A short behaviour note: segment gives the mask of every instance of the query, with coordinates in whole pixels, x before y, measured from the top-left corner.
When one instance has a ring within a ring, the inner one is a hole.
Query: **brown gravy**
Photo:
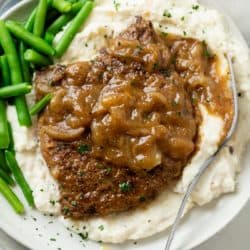
[[[198,130],[201,120],[198,104],[203,103],[210,112],[222,116],[226,123],[225,131],[231,123],[232,115],[232,96],[227,87],[228,77],[221,77],[218,73],[218,60],[215,55],[211,55],[206,44],[197,40],[170,35],[157,34],[150,23],[137,16],[136,23],[131,26],[117,37],[110,41],[110,46],[101,50],[96,59],[90,62],[79,62],[66,66],[58,65],[37,72],[35,77],[37,100],[49,93],[54,93],[53,99],[39,118],[39,133],[43,155],[53,175],[59,181],[62,197],[61,201],[63,215],[77,219],[125,211],[136,207],[152,199],[172,181],[180,177],[183,169],[194,153],[198,146]]]

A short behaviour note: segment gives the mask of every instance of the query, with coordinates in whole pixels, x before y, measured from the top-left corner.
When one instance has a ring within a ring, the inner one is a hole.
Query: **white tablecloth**
[[[193,250],[250,250],[250,200],[247,205],[242,211],[239,216],[232,221],[227,227],[208,241]],[[222,3],[224,7],[224,11],[228,13],[232,17],[239,27],[250,45],[250,0],[216,0]],[[2,232],[0,230],[0,249],[5,250],[28,250],[21,246]],[[4,0],[0,0],[0,3],[5,1]]]

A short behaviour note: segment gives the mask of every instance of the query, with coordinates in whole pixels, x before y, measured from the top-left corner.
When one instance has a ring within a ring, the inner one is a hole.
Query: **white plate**
[[[202,243],[218,232],[230,222],[240,211],[249,199],[250,193],[250,168],[247,167],[247,164],[250,160],[250,147],[246,154],[245,160],[242,167],[243,169],[238,179],[238,188],[236,193],[224,196],[204,207],[195,209],[185,217],[179,229],[174,242],[173,248],[182,250],[186,249],[190,249]],[[27,214],[23,217],[16,215],[10,208],[6,201],[0,195],[0,227],[11,236],[29,248],[37,250],[42,250],[46,249],[50,250],[59,248],[67,250],[70,249],[79,250],[86,246],[85,249],[94,250],[100,249],[101,244],[88,241],[82,241],[78,235],[70,233],[64,226],[57,222],[55,218],[42,215],[36,211],[32,211],[27,207]],[[136,243],[130,242],[120,245],[110,246],[105,250],[115,250],[122,249],[126,250],[133,249],[142,250],[163,249],[168,232],[164,232],[155,236]],[[29,0],[21,3],[10,10],[3,17],[8,18],[24,20],[26,16],[34,6],[36,1]],[[237,28],[229,18],[230,25],[234,32],[239,33],[238,36],[241,36]],[[204,4],[210,4],[214,1],[204,0]],[[23,195],[17,190],[19,197]]]

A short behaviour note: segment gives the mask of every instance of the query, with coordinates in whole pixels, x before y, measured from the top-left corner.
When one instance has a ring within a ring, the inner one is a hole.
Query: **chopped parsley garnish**
[[[147,201],[146,200],[145,196],[140,196],[139,199],[140,203],[141,202]]]
[[[121,5],[120,3],[115,0],[113,0],[113,3],[116,11],[118,11]]]
[[[200,6],[198,5],[193,5],[192,8],[194,10],[198,10]]]
[[[197,98],[198,97],[192,96],[191,101],[193,105],[196,105],[198,101]]]
[[[122,182],[124,183],[120,183],[119,186],[119,187],[122,192],[126,192],[130,191],[132,187],[130,183],[128,182]]]
[[[204,56],[207,58],[212,58],[213,56],[210,52],[207,45],[206,41],[202,41],[204,49]]]
[[[167,78],[169,78],[171,75],[171,70],[169,69],[164,69],[166,70],[162,70],[161,73]]]
[[[78,175],[82,177],[83,175],[84,177],[85,173],[83,170],[79,170],[78,173]]]
[[[141,51],[144,49],[142,45],[137,45],[136,48]]]
[[[54,238],[50,238],[50,241],[56,241],[56,239]]]
[[[79,146],[78,147],[77,149],[78,153],[83,154],[89,152],[91,150],[90,146],[86,144],[83,144]]]
[[[96,164],[96,167],[101,169],[105,167],[104,165],[99,163],[100,164]]]
[[[143,47],[141,45],[137,45],[139,46],[136,46],[135,52],[136,54],[140,54],[143,50]]]
[[[168,10],[164,10],[163,15],[164,17],[171,18],[172,16],[172,15]]]
[[[104,229],[104,226],[102,225],[101,225],[97,228],[101,231],[105,230]]]
[[[75,207],[77,206],[77,203],[74,199],[72,202],[71,200],[71,205]]]
[[[207,97],[206,100],[207,103],[210,103],[211,101],[211,97]]]
[[[110,174],[112,172],[112,168],[107,168],[104,170],[106,174]]]
[[[185,17],[183,15],[181,18],[181,21],[184,21],[185,19]]]
[[[168,33],[166,32],[161,32],[162,35],[166,37],[167,35],[168,37]]]
[[[185,31],[183,31],[183,35],[186,36],[187,34],[187,32]]]
[[[55,205],[55,201],[54,200],[50,200],[50,205],[51,203],[54,207]]]
[[[86,233],[81,233],[77,234],[84,240],[87,240],[88,238],[88,232],[84,232]]]
[[[153,70],[157,70],[159,68],[159,64],[158,63],[154,63],[153,68]]]
[[[63,207],[62,211],[64,215],[68,215],[70,211],[68,207]]]

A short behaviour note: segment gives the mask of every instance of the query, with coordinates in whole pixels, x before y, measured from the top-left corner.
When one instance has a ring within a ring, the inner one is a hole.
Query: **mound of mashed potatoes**
[[[198,184],[190,199],[186,208],[186,212],[192,208],[204,205],[223,194],[235,191],[237,174],[240,170],[241,161],[244,150],[249,140],[249,134],[246,126],[250,122],[248,104],[250,96],[250,60],[247,47],[235,34],[231,32],[225,18],[215,10],[206,8],[194,0],[142,0],[138,1],[130,0],[97,0],[95,8],[88,21],[76,36],[67,52],[57,63],[67,64],[78,61],[92,60],[101,48],[107,45],[107,36],[112,37],[117,35],[134,21],[134,17],[139,15],[148,20],[152,21],[154,28],[160,32],[169,33],[205,40],[209,47],[221,58],[221,75],[228,74],[227,63],[224,54],[230,54],[234,59],[234,68],[236,76],[239,99],[240,114],[238,128],[233,138],[222,151],[215,162],[206,172]],[[66,225],[79,233],[87,233],[90,239],[98,241],[117,243],[144,238],[162,231],[173,223],[182,198],[188,185],[206,158],[215,152],[224,128],[224,121],[218,116],[213,115],[207,111],[201,104],[200,108],[203,119],[199,132],[201,139],[199,150],[185,168],[181,180],[172,188],[165,191],[145,208],[102,218],[92,218],[85,221],[75,221],[68,219],[63,219],[60,214],[60,206],[59,202],[60,196],[58,185],[52,177],[40,152],[35,119],[32,128],[19,127],[14,107],[8,107],[8,117],[12,124],[17,159],[24,173],[34,192],[35,203],[38,210],[45,213],[58,215]],[[30,94],[29,100],[30,105],[34,102],[34,94]],[[60,40],[60,33],[53,42]],[[106,230],[99,230],[101,224]]]

